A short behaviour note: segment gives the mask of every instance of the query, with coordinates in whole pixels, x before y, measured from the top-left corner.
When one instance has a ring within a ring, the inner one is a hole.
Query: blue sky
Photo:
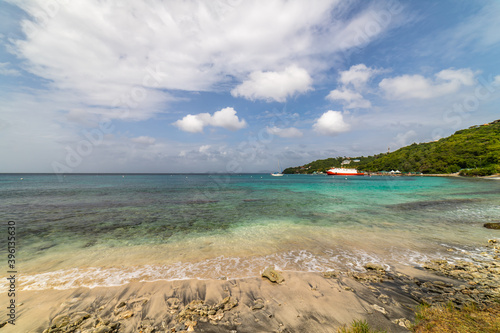
[[[276,171],[278,159],[283,167],[294,166],[329,157],[371,155],[417,142],[426,142],[450,135],[456,130],[500,119],[500,1],[244,1],[240,0],[188,1],[124,1],[11,0],[0,2],[0,172],[54,172],[60,174],[75,172],[266,172]]]

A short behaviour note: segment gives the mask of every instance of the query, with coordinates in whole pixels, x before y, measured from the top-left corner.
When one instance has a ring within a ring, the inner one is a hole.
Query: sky
[[[273,172],[280,168],[302,165],[317,159],[341,156],[366,156],[394,150],[413,143],[433,141],[473,125],[487,123],[500,118],[500,1],[445,0],[441,1],[261,0],[166,1],[154,0],[8,0],[0,2],[0,173],[84,173]]]

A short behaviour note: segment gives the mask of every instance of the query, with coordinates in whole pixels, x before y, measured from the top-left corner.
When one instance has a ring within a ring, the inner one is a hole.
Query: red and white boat
[[[357,169],[349,168],[334,168],[327,170],[327,174],[330,175],[336,175],[355,176],[360,176],[365,174],[362,172],[358,172],[358,170]]]

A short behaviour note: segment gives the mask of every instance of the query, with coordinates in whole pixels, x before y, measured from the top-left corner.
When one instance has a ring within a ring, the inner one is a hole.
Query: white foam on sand
[[[403,264],[415,266],[422,262],[432,259],[427,255],[414,251],[399,251],[395,249],[390,256],[383,258],[379,255],[362,250],[349,251],[344,249],[326,249],[323,254],[315,254],[305,250],[297,250],[263,256],[248,257],[244,258],[222,256],[197,262],[178,262],[166,265],[153,265],[110,267],[85,267],[59,270],[55,271],[21,276],[19,280],[21,290],[69,289],[81,287],[93,288],[100,287],[120,286],[134,281],[149,282],[161,280],[169,281],[191,279],[236,279],[259,276],[265,267],[272,265],[277,269],[285,271],[308,272],[319,272],[340,270],[363,271],[366,263],[376,263],[382,265],[389,270],[392,264]]]

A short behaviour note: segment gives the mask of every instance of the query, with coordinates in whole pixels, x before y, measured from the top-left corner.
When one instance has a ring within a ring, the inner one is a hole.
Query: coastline
[[[492,239],[485,248],[484,261],[472,260],[452,263],[446,260],[432,260],[419,267],[392,267],[389,271],[377,264],[366,264],[364,272],[342,271],[332,271],[320,273],[292,272],[274,272],[285,279],[279,285],[263,277],[231,280],[189,280],[142,282],[134,282],[118,287],[104,287],[57,290],[24,291],[19,293],[16,326],[6,324],[0,328],[0,332],[62,332],[69,328],[89,333],[106,332],[336,332],[338,328],[349,324],[354,320],[365,320],[372,328],[392,332],[408,332],[415,319],[415,310],[420,303],[432,305],[452,303],[459,308],[471,302],[485,308],[497,304],[500,299],[500,265],[498,240]],[[8,295],[0,294],[0,303],[5,304]]]
[[[462,176],[457,173],[447,174],[394,174],[386,173],[382,174],[378,173],[367,174],[370,176],[380,176],[411,177],[453,177],[467,179],[489,179],[500,180],[500,174],[496,174],[487,176]]]
[[[83,332],[98,332],[93,329],[105,326],[110,328],[109,332],[138,332],[142,328],[144,332],[170,332],[192,331],[200,332],[331,332],[354,320],[365,319],[371,326],[395,332],[406,332],[404,328],[390,320],[407,319],[412,320],[412,309],[419,303],[396,291],[384,290],[378,297],[375,291],[352,276],[344,275],[326,277],[318,273],[305,273],[283,272],[285,283],[278,285],[261,278],[249,278],[237,280],[193,280],[142,282],[135,282],[119,287],[80,288],[71,290],[48,290],[23,292],[19,299],[20,304],[15,327],[8,324],[1,328],[0,332],[43,332],[51,326],[60,327],[78,321]],[[379,298],[381,294],[391,294],[386,298]],[[205,315],[196,309],[208,311]],[[54,329],[48,332],[58,332]]]

